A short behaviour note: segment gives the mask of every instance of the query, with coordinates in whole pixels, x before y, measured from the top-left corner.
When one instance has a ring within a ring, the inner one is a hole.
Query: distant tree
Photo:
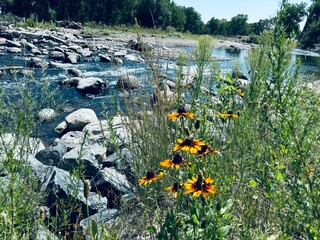
[[[137,8],[137,12],[136,16],[139,22],[139,24],[145,27],[160,27],[164,28],[169,25],[171,24],[172,14],[172,13],[170,5],[170,0],[141,0],[138,5]]]
[[[171,25],[176,28],[177,31],[184,31],[184,27],[186,23],[186,15],[182,7],[181,6],[177,6],[173,1],[171,6],[172,8],[172,12]]]
[[[229,30],[230,35],[234,35],[232,36],[239,35],[247,35],[249,30],[249,26],[247,22],[248,18],[248,16],[244,14],[238,14],[238,15],[232,18],[230,23]]]
[[[218,33],[220,22],[220,20],[213,17],[207,22],[206,27],[206,33],[210,34],[217,35]]]
[[[264,30],[268,30],[272,28],[272,21],[269,19],[260,19],[259,21],[251,24],[251,33],[258,35],[262,33]]]
[[[192,7],[184,7],[184,12],[186,16],[186,23],[184,27],[185,32],[186,31],[190,31],[191,33],[198,34],[203,33],[204,29],[204,24],[201,19],[201,15]]]
[[[278,16],[276,24],[281,24],[285,27],[287,35],[290,36],[295,36],[295,37],[300,35],[300,25],[299,25],[303,20],[307,14],[306,9],[306,3],[292,4],[287,1],[289,0],[282,0],[281,6],[279,12],[278,11]]]
[[[306,48],[315,48],[315,44],[320,44],[320,0],[313,0],[313,4],[309,7],[307,20],[304,28],[302,32],[300,37],[300,41],[301,47]]]

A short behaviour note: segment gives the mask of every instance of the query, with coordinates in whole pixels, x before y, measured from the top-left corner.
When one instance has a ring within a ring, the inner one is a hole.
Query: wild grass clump
[[[315,91],[306,87],[299,72],[299,63],[293,62],[291,53],[295,45],[294,39],[287,39],[281,23],[275,22],[275,30],[262,34],[259,47],[251,49],[246,60],[250,81],[248,85],[238,80],[237,75],[232,73],[222,74],[211,59],[212,46],[208,38],[202,38],[194,52],[196,71],[193,84],[186,88],[177,82],[174,100],[167,100],[167,94],[154,104],[149,102],[150,96],[145,92],[137,102],[129,101],[129,112],[133,113],[132,120],[139,121],[132,130],[136,144],[132,145],[139,210],[141,214],[133,227],[158,239],[264,239],[271,236],[283,239],[289,238],[312,239],[319,239],[319,160],[319,97]],[[162,79],[153,76],[155,92],[162,92],[157,87]],[[178,67],[177,72],[181,82],[185,76]]]

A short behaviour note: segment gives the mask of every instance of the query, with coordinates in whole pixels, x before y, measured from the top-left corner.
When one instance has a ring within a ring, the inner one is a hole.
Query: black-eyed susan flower
[[[176,121],[178,118],[185,117],[192,119],[195,117],[195,114],[188,111],[186,108],[182,107],[178,109],[178,111],[173,113],[167,114],[168,118],[172,121]]]
[[[217,114],[218,117],[223,118],[227,118],[238,119],[239,117],[239,115],[235,114],[231,111],[227,112],[229,113],[221,113]]]
[[[162,177],[163,177],[164,173],[162,172],[154,173],[156,172],[149,171],[151,172],[147,172],[146,176],[142,177],[139,181],[139,185],[146,185],[151,183],[152,181],[157,180]]]
[[[242,89],[241,88],[237,88],[236,91],[239,96],[244,97],[245,95]]]
[[[210,153],[219,154],[220,152],[219,150],[215,150],[210,148],[208,145],[203,145],[202,147],[201,145],[201,150],[198,150],[197,154],[198,156],[202,156],[206,155]]]
[[[207,198],[214,194],[218,194],[216,190],[216,186],[214,185],[213,184],[214,180],[209,177],[205,179],[202,174],[198,174],[196,177],[192,177],[192,179],[188,179],[188,183],[185,183],[184,185],[184,189],[187,190],[184,194],[191,194],[192,192],[192,197],[195,198],[200,196],[200,195],[205,198]]]
[[[178,183],[174,183],[173,185],[166,188],[164,189],[170,192],[168,193],[169,195],[172,194],[175,196],[173,197],[177,197],[179,190],[183,189],[182,188],[182,185]]]
[[[173,170],[174,166],[177,170],[178,169],[180,168],[180,165],[184,165],[188,164],[188,162],[184,160],[180,154],[175,154],[172,160],[167,159],[162,162],[160,162],[160,165],[164,167],[170,167],[170,165]]]
[[[188,138],[184,140],[182,139],[177,139],[178,144],[175,145],[173,151],[177,152],[178,151],[188,151],[193,154],[197,154],[198,151],[202,149],[200,148],[205,145],[206,145],[206,143],[202,141],[200,140],[202,139],[194,140],[190,138]]]

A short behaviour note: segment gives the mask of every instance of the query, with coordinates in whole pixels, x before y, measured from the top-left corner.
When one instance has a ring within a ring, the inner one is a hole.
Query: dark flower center
[[[176,154],[173,158],[172,163],[176,164],[180,164],[183,160],[183,159],[180,154]]]
[[[180,107],[178,110],[179,115],[180,114],[187,113],[188,112],[186,108],[184,107]]]
[[[182,146],[192,146],[193,140],[191,139],[185,139],[184,142],[181,143]]]
[[[174,183],[172,190],[173,192],[177,192],[179,189],[180,188],[178,183]]]
[[[155,177],[155,173],[153,172],[147,172],[146,179],[151,179]]]
[[[208,146],[207,145],[203,145],[202,147],[201,145],[201,150],[198,151],[198,154],[202,154],[206,152],[208,150]]]

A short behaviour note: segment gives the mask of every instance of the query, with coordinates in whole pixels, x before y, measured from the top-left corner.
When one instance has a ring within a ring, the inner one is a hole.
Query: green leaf
[[[284,178],[281,172],[276,172],[274,176],[277,181],[280,182],[284,181]]]
[[[254,180],[252,179],[251,178],[249,182],[252,188],[256,188],[257,186],[257,182]]]
[[[91,232],[93,239],[99,240],[98,239],[98,234],[99,236],[98,231],[98,226],[96,222],[97,221],[91,220]]]
[[[230,199],[226,201],[225,206],[221,208],[221,214],[227,213],[225,212],[227,211],[232,207],[234,202],[233,199]]]
[[[151,225],[147,227],[147,231],[151,233],[154,233],[155,235],[156,231],[156,228],[153,226]]]
[[[221,227],[221,233],[223,237],[226,237],[228,235],[231,228],[232,227],[228,225],[226,226]]]

